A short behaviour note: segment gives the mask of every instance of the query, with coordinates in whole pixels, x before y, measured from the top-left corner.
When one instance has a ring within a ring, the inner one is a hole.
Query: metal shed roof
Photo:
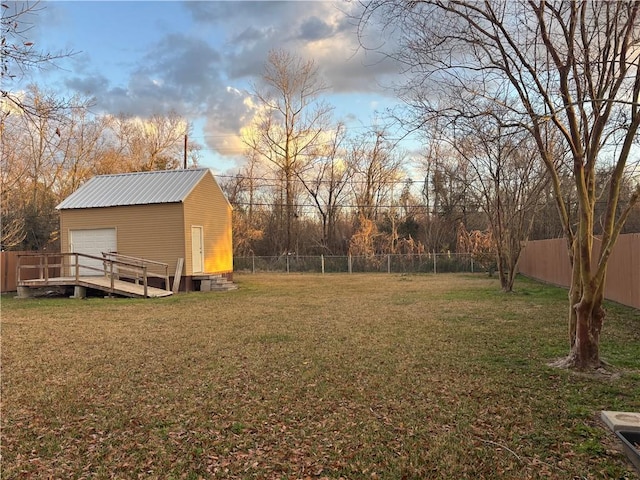
[[[205,175],[209,170],[205,168],[201,169],[156,171],[96,176],[88,181],[58,205],[56,208],[60,210],[134,205],[138,205],[182,202]]]

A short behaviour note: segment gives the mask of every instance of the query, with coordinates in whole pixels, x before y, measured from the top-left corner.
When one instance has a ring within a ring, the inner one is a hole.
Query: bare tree
[[[248,255],[255,254],[258,247],[257,245],[265,236],[264,222],[266,202],[261,191],[266,183],[264,176],[264,166],[260,164],[258,156],[254,150],[247,150],[247,162],[236,175],[222,180],[220,185],[233,208],[233,237],[234,253],[238,255]]]
[[[6,200],[5,205],[11,205],[14,216],[19,217],[24,228],[24,235],[19,247],[27,249],[41,249],[47,246],[55,239],[51,235],[56,229],[57,218],[54,208],[56,204],[55,192],[60,171],[56,145],[60,139],[58,135],[60,122],[53,119],[48,113],[57,100],[55,95],[44,92],[32,85],[24,96],[25,103],[36,106],[32,115],[18,110],[12,115],[5,118],[2,135],[4,144],[11,147],[3,150],[3,163],[14,178],[7,182],[10,189],[2,193],[13,200]]]
[[[396,32],[401,48],[391,54],[403,62],[409,75],[404,95],[413,109],[416,125],[426,122],[432,113],[471,116],[478,114],[478,100],[509,107],[503,122],[527,129],[533,137],[550,179],[556,204],[563,226],[573,271],[570,292],[569,337],[570,353],[559,365],[581,369],[601,368],[600,337],[605,315],[603,299],[607,265],[612,250],[629,214],[640,197],[640,187],[638,183],[625,206],[619,206],[621,182],[640,126],[640,51],[638,44],[640,3],[633,1],[606,2],[582,1],[488,0],[484,2],[432,0],[406,2],[402,0],[374,0],[363,4],[361,29],[382,24]],[[578,223],[573,225],[561,186],[561,175],[547,139],[547,131],[555,130],[570,153],[573,188],[578,204]],[[597,176],[603,163],[613,165],[607,180],[606,205],[602,222],[602,248],[596,257],[593,252]]]
[[[322,234],[321,245],[322,249],[332,253],[337,248],[336,233],[337,222],[342,203],[345,199],[347,185],[354,173],[353,166],[348,162],[343,144],[345,139],[345,128],[343,124],[339,124],[331,134],[331,138],[324,144],[319,145],[311,161],[304,170],[300,171],[297,175],[311,198],[322,222]]]
[[[11,90],[13,81],[22,79],[27,72],[36,68],[42,68],[53,65],[55,61],[75,54],[71,51],[53,53],[40,51],[29,37],[29,31],[33,26],[32,22],[38,14],[44,7],[40,6],[38,1],[30,2],[3,2],[0,7],[1,11],[0,30],[0,97],[2,108],[0,122],[0,129],[5,119],[12,111],[33,116],[44,115],[51,116],[56,112],[68,106],[68,102],[56,96],[57,103],[48,105],[48,110],[44,111],[42,105],[31,104],[19,91]]]
[[[513,290],[520,254],[532,228],[542,191],[548,182],[544,166],[540,160],[531,136],[526,132],[505,128],[501,125],[500,112],[497,112],[458,122],[455,131],[455,136],[451,141],[453,146],[465,159],[475,174],[471,185],[480,206],[487,215],[490,231],[495,247],[497,269],[503,291],[508,292]]]
[[[369,220],[376,221],[381,219],[382,209],[389,206],[392,202],[391,193],[394,185],[400,181],[402,176],[401,159],[395,150],[395,145],[387,139],[387,133],[383,130],[375,130],[366,133],[353,140],[349,149],[349,161],[355,171],[352,181],[352,192],[357,206],[358,214]]]
[[[62,111],[58,111],[54,117],[46,113],[59,102],[55,94],[43,91],[32,84],[23,95],[24,101],[35,106],[34,115],[18,110],[5,118],[2,131],[2,148],[3,217],[15,219],[14,226],[22,225],[24,231],[20,243],[6,241],[6,245],[28,248],[44,248],[57,239],[57,213],[54,206],[92,175],[92,162],[99,147],[102,130],[101,125],[88,117],[86,107],[90,100],[77,96],[72,99],[73,107]]]
[[[355,232],[350,242],[349,251],[356,254],[371,255],[384,251],[393,252],[397,237],[396,219],[393,210],[394,201],[393,194],[395,187],[400,195],[402,175],[402,159],[396,149],[396,145],[387,139],[387,132],[383,129],[373,129],[355,138],[350,142],[347,158],[354,172],[350,181],[351,195],[355,205]],[[387,220],[390,231],[388,236],[380,232],[378,227]]]
[[[20,195],[21,185],[27,171],[27,163],[16,149],[8,147],[14,142],[10,130],[3,128],[0,132],[1,136],[0,141],[0,184],[1,240],[1,249],[9,249],[19,246],[23,241],[26,235],[24,217],[22,213],[22,201]]]
[[[473,229],[485,228],[483,219],[483,226],[478,225],[477,212],[477,201],[471,191],[471,186],[473,174],[468,162],[450,143],[442,133],[436,133],[432,131],[429,136],[425,153],[417,168],[424,176],[424,181],[422,193],[425,205],[425,240],[430,251],[449,251],[457,245],[457,230],[460,223]]]
[[[57,125],[54,139],[57,162],[56,166],[57,176],[55,189],[57,197],[61,200],[75,191],[83,183],[96,174],[95,168],[96,162],[102,155],[107,145],[105,135],[106,122],[104,117],[92,115],[79,98],[75,101],[78,106],[65,115],[64,120]]]
[[[154,114],[147,118],[122,116],[110,118],[110,128],[113,133],[114,147],[120,159],[119,169],[123,171],[144,171],[174,169],[182,167],[184,154],[184,137],[188,134],[190,127],[187,121],[181,116],[174,112],[164,115]],[[191,153],[197,152],[198,148],[192,145]],[[192,163],[197,163],[195,159],[192,155]]]
[[[441,175],[440,170],[440,164],[447,154],[446,149],[450,149],[438,136],[432,134],[436,131],[432,130],[429,134],[426,140],[426,148],[421,159],[416,167],[424,178],[421,193],[425,208],[424,236],[427,249],[431,251],[440,250],[444,230],[439,212],[439,193],[440,189],[437,186]]]
[[[285,235],[284,248],[285,252],[291,252],[293,244],[293,220],[297,214],[295,200],[297,175],[312,159],[322,139],[322,133],[327,129],[329,118],[332,108],[319,97],[327,89],[322,81],[317,67],[313,61],[306,61],[287,52],[280,51],[270,51],[261,81],[253,90],[259,109],[252,136],[244,139],[248,147],[256,152],[274,167],[277,174],[281,177],[283,185],[284,225]]]

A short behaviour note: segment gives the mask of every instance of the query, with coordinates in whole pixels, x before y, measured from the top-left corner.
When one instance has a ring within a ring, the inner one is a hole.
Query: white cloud
[[[249,94],[234,87],[229,86],[224,89],[222,94],[218,95],[213,100],[209,110],[206,114],[206,120],[204,128],[205,142],[208,147],[222,155],[234,156],[243,154],[245,147],[241,139],[242,130],[252,123],[255,113],[255,108]]]
[[[175,25],[176,31],[168,31],[157,39],[144,39],[150,47],[136,58],[126,57],[126,77],[115,79],[110,72],[100,71],[100,66],[91,62],[90,52],[78,58],[78,69],[66,79],[67,87],[95,96],[100,109],[115,114],[147,115],[174,111],[192,120],[205,118],[203,133],[207,147],[224,155],[235,155],[244,150],[239,135],[251,122],[256,109],[249,94],[250,86],[262,73],[269,49],[281,48],[314,60],[334,93],[344,94],[359,93],[391,95],[382,87],[389,84],[397,71],[396,65],[359,47],[354,25],[342,9],[350,8],[350,4],[325,1],[262,2],[236,1],[232,2],[186,2],[179,5],[188,13],[193,25],[186,28]],[[166,18],[163,24],[171,29],[172,23]]]

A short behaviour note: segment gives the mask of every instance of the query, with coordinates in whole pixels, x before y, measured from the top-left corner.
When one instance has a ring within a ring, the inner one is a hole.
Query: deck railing
[[[133,282],[138,285],[142,282],[145,297],[148,297],[148,281],[150,277],[163,279],[166,291],[170,291],[168,271],[168,264],[134,257],[130,257],[113,253],[103,253],[101,257],[79,253],[28,253],[18,255],[17,264],[17,286],[25,285],[22,279],[24,271],[37,269],[38,275],[36,280],[40,280],[42,286],[48,286],[50,279],[61,276],[74,278],[75,282],[79,283],[81,275],[87,271],[99,272],[99,276],[109,277],[111,293],[115,292],[114,280],[124,279]],[[160,274],[149,269],[160,270]],[[29,280],[33,280],[33,276],[29,276]],[[97,263],[100,267],[95,266]]]
[[[150,277],[163,279],[165,290],[170,291],[171,289],[169,279],[168,264],[151,260],[119,254],[115,252],[103,252],[102,255],[105,261],[109,262],[111,271],[109,272],[112,277],[116,273],[113,271],[114,265],[118,266],[118,275],[122,275],[122,269],[131,274],[134,281],[138,284],[140,280],[144,280],[145,292],[147,287],[147,279]]]

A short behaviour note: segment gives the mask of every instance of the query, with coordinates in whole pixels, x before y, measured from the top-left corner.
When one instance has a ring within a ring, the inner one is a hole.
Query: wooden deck
[[[99,290],[111,295],[117,295],[135,298],[156,298],[169,296],[173,294],[169,287],[169,278],[166,271],[168,265],[148,260],[109,253],[105,253],[101,258],[77,253],[64,253],[62,254],[39,254],[19,255],[18,260],[18,291],[20,296],[29,297],[31,289],[53,286],[69,286]],[[150,277],[161,278],[165,285],[165,289],[152,287],[147,284]],[[38,278],[25,279],[22,270],[36,270]],[[156,274],[149,272],[149,267],[160,266],[165,270],[162,274]],[[102,265],[98,268],[89,265],[87,260],[97,261]],[[61,272],[71,272],[72,276],[58,276]],[[36,263],[20,262],[27,259],[36,260]],[[85,293],[80,293],[76,292],[79,296]]]
[[[50,278],[46,280],[40,279],[21,281],[20,286],[32,288],[40,288],[50,286],[77,286],[99,290],[109,294],[119,295],[134,298],[145,298],[144,289],[143,285],[116,279],[113,280],[113,290],[111,284],[111,279],[106,277],[81,276],[77,279],[74,277],[66,277]],[[147,286],[147,298],[158,298],[172,295],[173,291]]]

